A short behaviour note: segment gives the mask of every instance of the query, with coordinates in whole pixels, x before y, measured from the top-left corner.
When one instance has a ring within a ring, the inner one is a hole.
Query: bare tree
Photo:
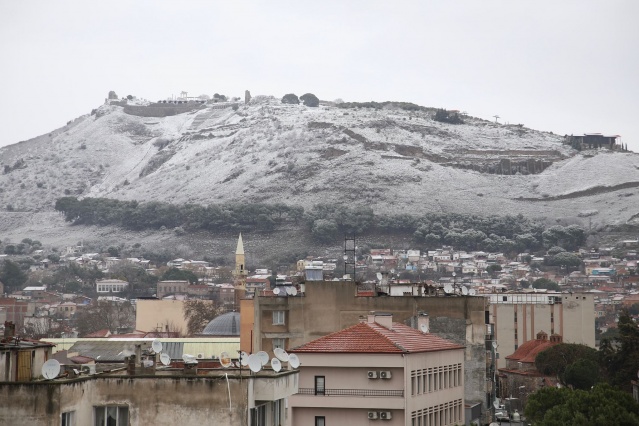
[[[108,329],[112,333],[116,333],[119,328],[132,328],[135,323],[135,313],[133,307],[129,301],[125,302],[99,301],[91,305],[78,312],[76,322],[78,331],[81,336],[104,329]]]
[[[187,333],[190,335],[201,333],[204,328],[209,322],[220,314],[221,310],[213,301],[207,300],[186,300],[183,306],[184,317],[187,322]]]

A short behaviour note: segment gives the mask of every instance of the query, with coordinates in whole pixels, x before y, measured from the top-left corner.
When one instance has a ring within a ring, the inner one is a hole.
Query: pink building
[[[353,426],[370,425],[372,421],[379,421],[380,425],[433,426],[464,425],[464,347],[428,333],[424,333],[400,323],[393,323],[391,314],[370,314],[367,319],[356,325],[320,338],[289,351],[299,356],[301,362],[299,392],[290,398],[292,424],[322,426],[345,425]]]

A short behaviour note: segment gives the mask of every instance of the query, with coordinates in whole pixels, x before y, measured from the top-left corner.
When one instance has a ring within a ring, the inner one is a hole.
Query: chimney
[[[376,313],[373,310],[368,316],[368,323],[376,323],[388,329],[392,329],[392,314],[388,313]]]
[[[429,331],[429,318],[428,313],[424,312],[419,312],[417,318],[417,326],[418,330],[424,333],[428,333]]]
[[[13,322],[9,321],[5,321],[4,326],[5,326],[4,333],[4,339],[16,337],[15,336],[15,325]]]

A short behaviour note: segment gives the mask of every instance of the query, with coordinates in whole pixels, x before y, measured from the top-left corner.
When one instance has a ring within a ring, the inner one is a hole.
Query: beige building
[[[122,368],[110,373],[106,373],[19,384],[0,383],[0,425],[52,426],[61,425],[138,426],[161,425],[187,425],[248,426],[252,425],[279,426],[286,423],[286,399],[297,392],[299,372],[286,370],[276,373],[271,370],[249,375],[247,370],[232,369],[200,369],[188,371],[181,368],[158,368],[155,372],[152,368],[142,374],[137,367],[130,375]]]
[[[521,345],[536,338],[537,334],[542,331],[550,335],[561,335],[564,343],[575,343],[595,347],[595,312],[593,295],[589,293],[504,293],[487,295],[490,302],[490,321],[493,325],[492,337],[498,344],[497,351],[499,355],[497,362],[497,368],[506,368],[506,357],[514,353]]]
[[[386,425],[404,425],[443,426],[464,424],[464,348],[452,342],[393,321],[391,315],[371,314],[362,322],[341,331],[327,335],[291,350],[298,355],[301,361],[299,392],[290,399],[292,425],[369,425],[371,420],[380,420]]]
[[[136,305],[136,330],[148,331],[163,331],[187,333],[187,322],[185,318],[183,309],[185,301],[181,300],[138,299]],[[204,303],[214,303],[213,301],[203,300]]]
[[[21,382],[30,381],[40,376],[42,367],[47,360],[51,358],[54,345],[46,342],[34,341],[27,339],[14,337],[15,327],[12,323],[5,323],[5,331],[4,338],[0,343],[0,382]],[[3,423],[0,417],[0,424],[13,424],[11,423]]]
[[[477,296],[456,296],[452,297],[421,295],[393,297],[359,296],[356,283],[340,281],[307,282],[297,296],[280,297],[266,294],[255,297],[252,333],[252,351],[272,351],[274,347],[293,348],[359,323],[360,317],[368,315],[372,311],[390,313],[396,321],[415,326],[420,313],[426,312],[430,320],[429,329],[431,333],[465,347],[464,352],[465,361],[464,365],[465,403],[471,406],[482,405],[485,413],[489,410],[487,394],[491,392],[490,382],[486,380],[487,369],[486,334],[486,298]],[[242,348],[251,346],[242,341]],[[246,315],[243,309],[240,315]],[[243,325],[249,321],[243,320]]]

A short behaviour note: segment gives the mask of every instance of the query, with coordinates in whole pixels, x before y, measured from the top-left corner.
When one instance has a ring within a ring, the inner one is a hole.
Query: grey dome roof
[[[237,312],[228,312],[217,317],[210,321],[200,334],[220,336],[240,336],[240,314]]]

